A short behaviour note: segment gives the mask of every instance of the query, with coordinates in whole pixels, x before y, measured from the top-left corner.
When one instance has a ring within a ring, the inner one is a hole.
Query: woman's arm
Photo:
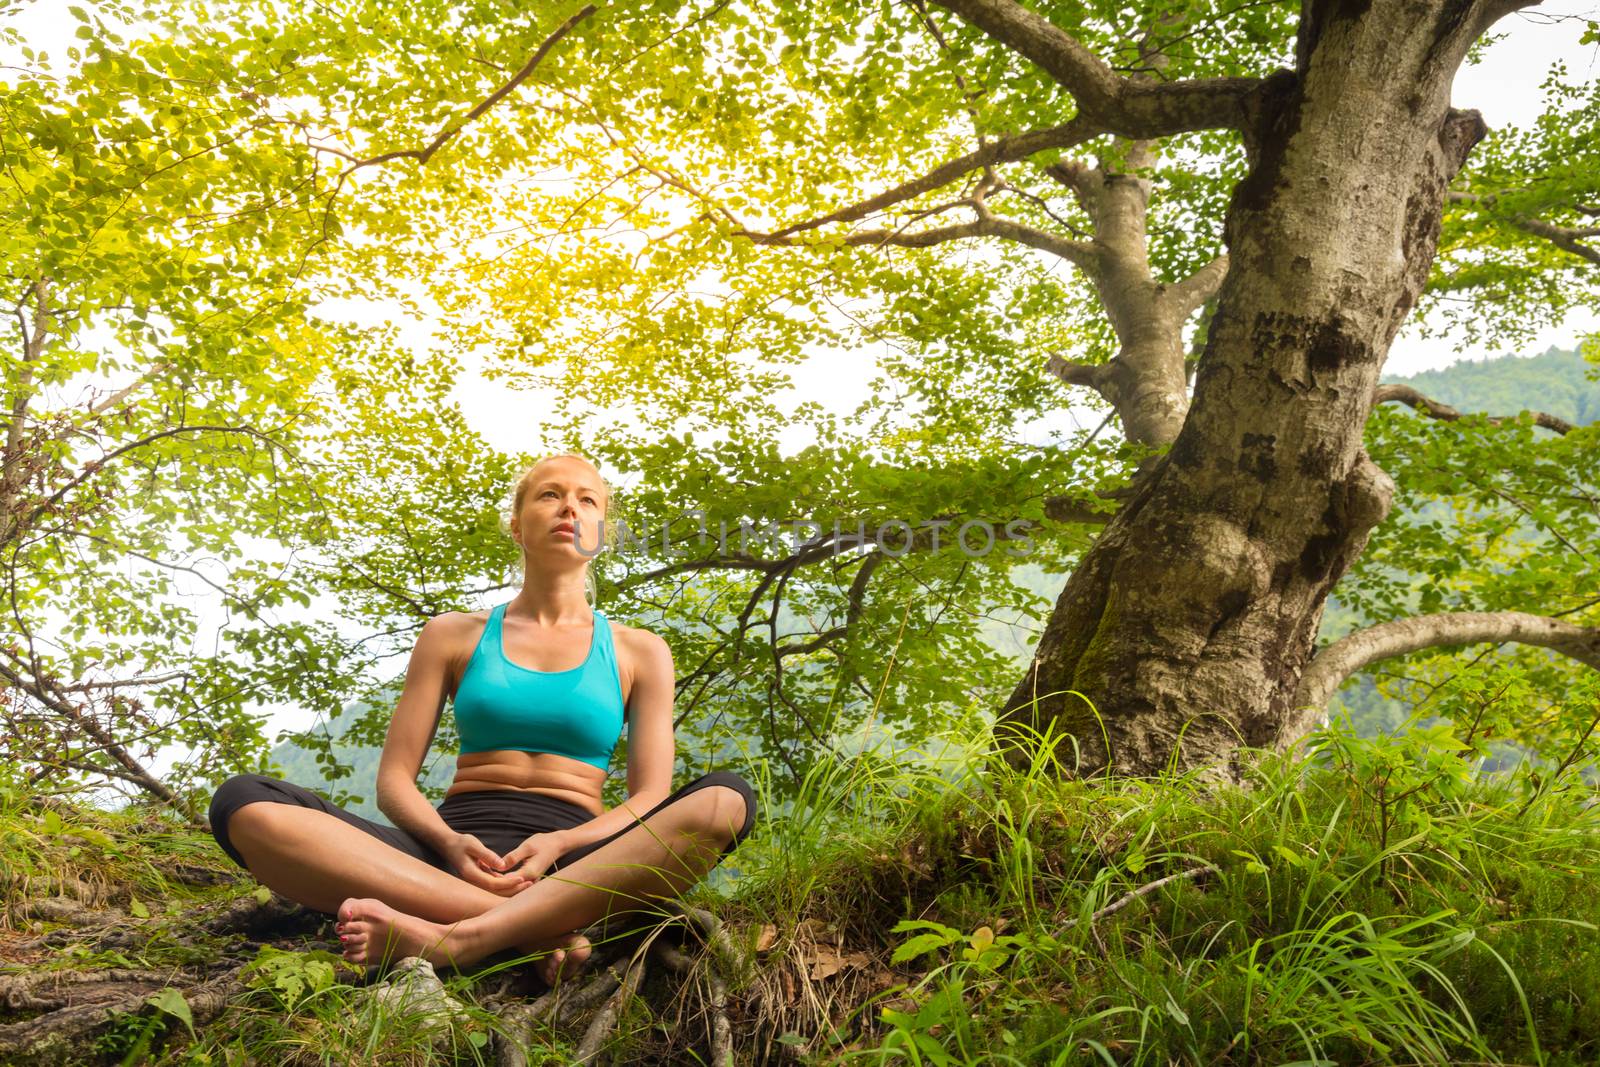
[[[638,824],[644,814],[671,794],[675,751],[673,728],[673,702],[675,694],[675,667],[667,641],[648,631],[638,631],[637,644],[639,659],[628,704],[628,798],[599,816],[570,829],[533,836],[506,855],[506,870],[514,871],[529,859],[528,876],[537,877],[560,855]]]
[[[377,806],[397,826],[445,857],[456,872],[471,883],[506,895],[519,887],[519,879],[491,872],[499,867],[502,860],[473,836],[454,832],[416,785],[416,777],[433,740],[448,692],[448,654],[454,633],[466,617],[453,613],[432,618],[420,632],[409,662],[403,689],[389,725],[377,773]]]

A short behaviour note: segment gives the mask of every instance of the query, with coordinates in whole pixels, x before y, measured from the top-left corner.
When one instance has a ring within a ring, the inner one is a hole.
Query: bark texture
[[[1229,766],[1237,748],[1274,746],[1292,720],[1299,679],[1311,655],[1325,600],[1390,506],[1394,484],[1362,450],[1362,431],[1391,341],[1422,288],[1434,255],[1447,186],[1486,129],[1478,115],[1449,108],[1450,82],[1471,41],[1501,12],[1471,2],[1376,0],[1370,3],[1308,3],[1303,10],[1295,69],[1265,79],[1248,102],[1243,134],[1253,162],[1230,203],[1226,227],[1229,262],[1196,376],[1192,402],[1170,451],[1137,478],[1134,491],[1070,578],[1047,625],[1031,669],[1003,707],[1002,722],[1072,737],[1080,772],[1154,773],[1166,767]]]

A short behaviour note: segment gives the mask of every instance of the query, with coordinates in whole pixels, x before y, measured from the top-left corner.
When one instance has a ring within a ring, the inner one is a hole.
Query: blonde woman
[[[653,632],[612,623],[590,604],[584,590],[611,494],[596,466],[578,455],[543,458],[516,483],[508,525],[525,561],[522,587],[513,599],[488,611],[443,614],[427,622],[417,640],[382,751],[377,784],[378,805],[394,827],[365,820],[292,783],[255,774],[236,775],[217,789],[209,812],[218,845],[267,887],[315,909],[335,914],[346,958],[361,964],[412,955],[460,967],[502,950],[539,954],[541,975],[552,984],[587,957],[590,945],[576,932],[604,917],[684,892],[751,831],[757,813],[753,789],[735,773],[714,772],[673,790],[675,670],[668,644]],[[415,782],[447,699],[452,699],[462,747],[453,783],[437,808],[422,795]],[[615,744],[627,726],[627,800],[608,811],[602,805],[602,788]]]

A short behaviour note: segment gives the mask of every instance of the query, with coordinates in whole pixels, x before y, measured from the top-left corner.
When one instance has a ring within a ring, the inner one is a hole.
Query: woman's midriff
[[[533,753],[515,750],[497,750],[459,755],[454,779],[445,796],[467,792],[493,790],[516,790],[546,794],[576,805],[597,816],[603,812],[602,788],[607,776],[605,771],[585,762],[550,753]]]

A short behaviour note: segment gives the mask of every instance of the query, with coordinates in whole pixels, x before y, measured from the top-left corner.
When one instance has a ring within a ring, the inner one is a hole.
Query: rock
[[[433,1035],[434,1043],[448,1045],[453,1027],[468,1025],[470,1018],[462,1002],[449,994],[430,963],[420,957],[406,957],[394,964],[381,983],[367,988],[367,996],[376,1008],[386,1014],[406,1017],[407,1023]]]

